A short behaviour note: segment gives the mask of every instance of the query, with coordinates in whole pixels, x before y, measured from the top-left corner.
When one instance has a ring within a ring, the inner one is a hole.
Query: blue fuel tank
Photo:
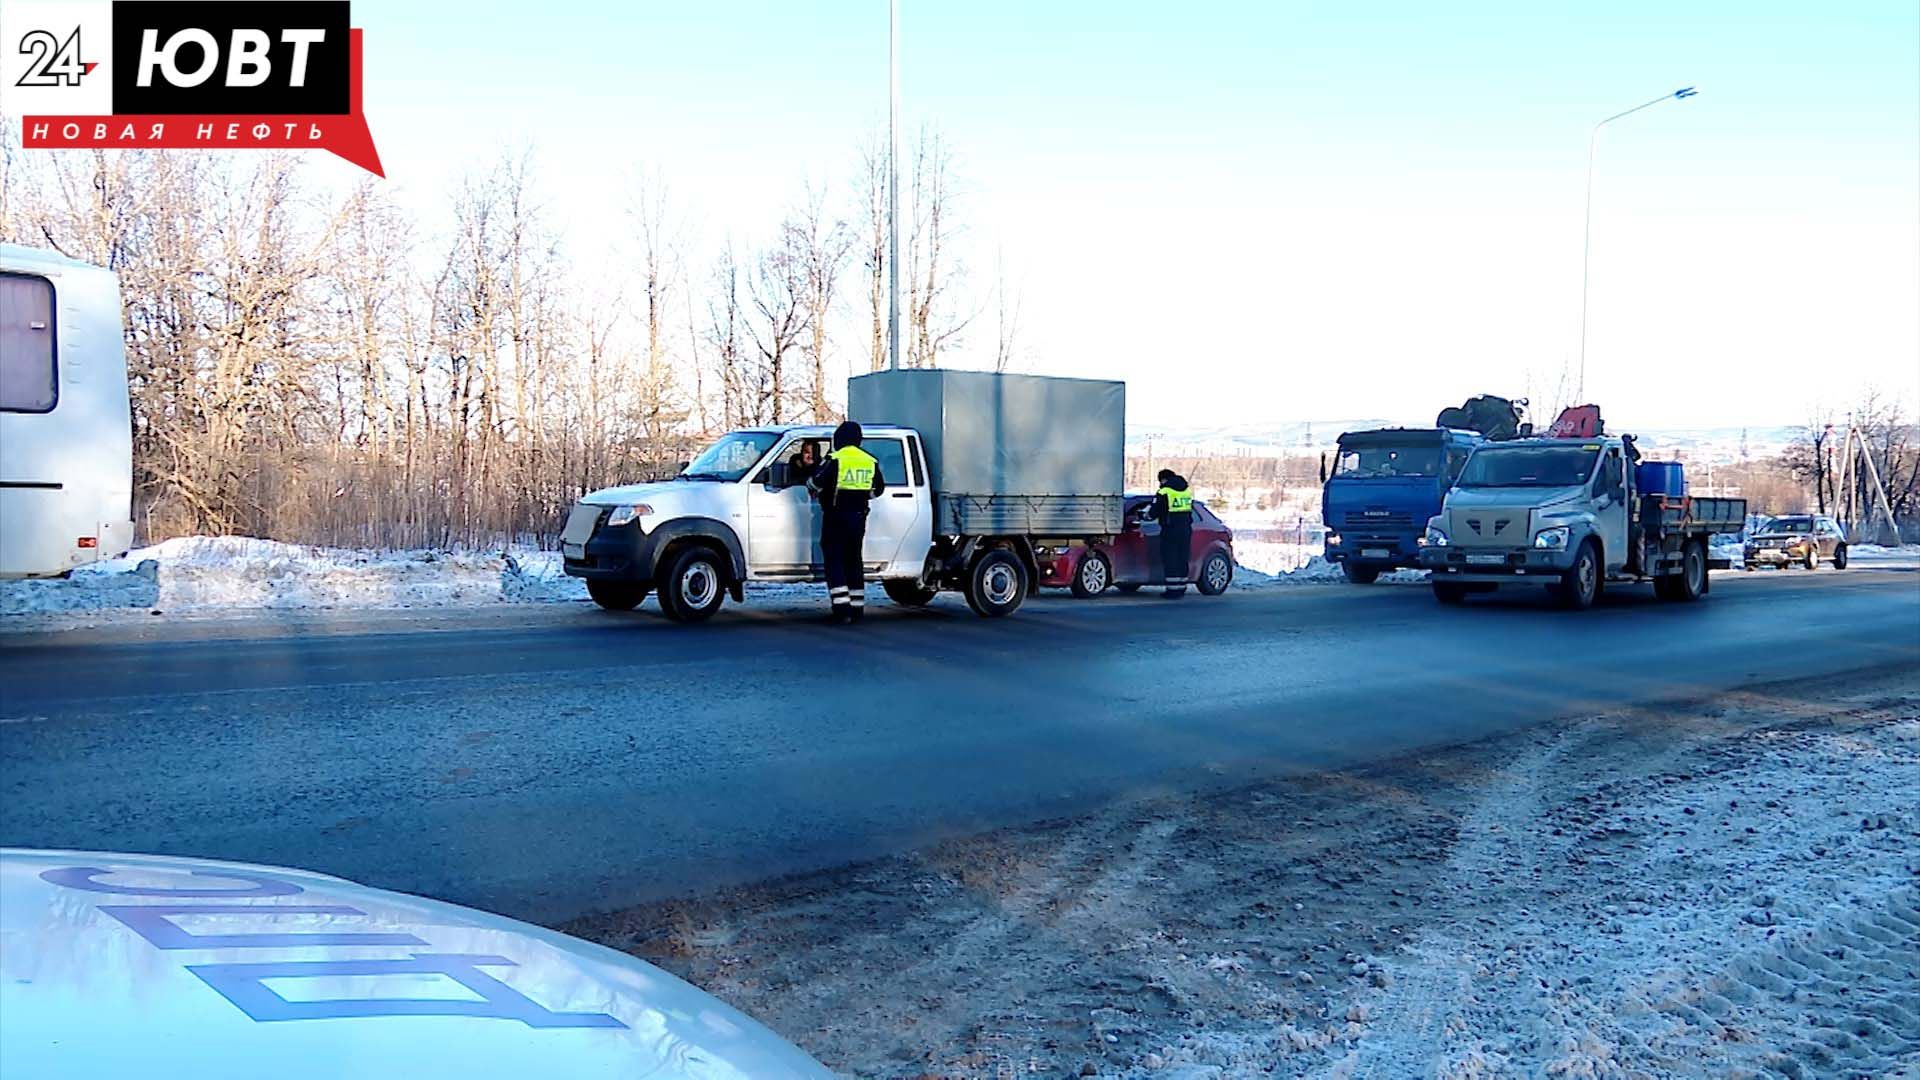
[[[1677,498],[1686,496],[1686,485],[1683,465],[1678,462],[1643,461],[1637,465],[1635,475],[1636,488],[1642,495],[1661,495]]]

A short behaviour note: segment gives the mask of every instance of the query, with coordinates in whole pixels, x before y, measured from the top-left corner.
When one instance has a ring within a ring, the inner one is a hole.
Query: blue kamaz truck
[[[1383,571],[1419,565],[1419,541],[1430,517],[1440,512],[1444,497],[1474,448],[1487,439],[1473,430],[1438,427],[1429,429],[1398,428],[1351,432],[1341,435],[1330,470],[1323,461],[1323,521],[1326,527],[1325,559],[1340,565],[1348,581],[1370,585]]]

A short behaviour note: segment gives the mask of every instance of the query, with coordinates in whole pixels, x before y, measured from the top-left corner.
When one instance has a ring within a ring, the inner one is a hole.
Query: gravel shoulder
[[[1709,701],[1601,715],[1377,766],[1193,797],[1172,795],[1115,805],[1089,817],[953,840],[902,857],[581,920],[562,928],[660,964],[764,1021],[837,1070],[854,1076],[1361,1077],[1920,1077],[1920,673],[1903,669],[1832,680],[1769,685]]]

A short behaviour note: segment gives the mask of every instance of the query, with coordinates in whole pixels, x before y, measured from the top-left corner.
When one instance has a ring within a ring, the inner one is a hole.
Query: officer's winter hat
[[[1172,469],[1163,469],[1159,471],[1157,478],[1162,485],[1167,485],[1178,476]]]
[[[863,434],[860,425],[856,422],[849,420],[843,422],[836,427],[833,436],[833,446],[836,450],[849,446],[858,446],[862,443]]]

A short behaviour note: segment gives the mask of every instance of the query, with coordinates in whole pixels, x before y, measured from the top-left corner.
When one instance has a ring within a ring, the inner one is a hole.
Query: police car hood
[[[830,1077],[829,1072],[762,1026],[703,992],[631,957],[558,933],[473,910],[307,872],[180,858],[0,848],[0,1022],[4,1023],[8,1076],[284,1077],[627,1078]]]

